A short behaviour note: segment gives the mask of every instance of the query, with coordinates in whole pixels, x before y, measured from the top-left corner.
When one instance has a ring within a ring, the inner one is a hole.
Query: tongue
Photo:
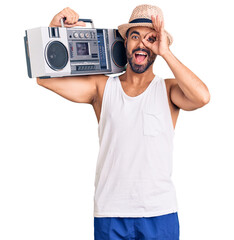
[[[136,54],[135,57],[136,55],[136,59],[137,63],[141,63],[145,58],[147,56]]]

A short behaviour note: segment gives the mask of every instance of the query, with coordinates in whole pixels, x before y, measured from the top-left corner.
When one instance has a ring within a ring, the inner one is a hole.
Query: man
[[[190,70],[179,61],[172,53],[169,48],[173,41],[172,37],[164,28],[163,14],[159,7],[148,5],[140,5],[134,9],[128,23],[118,26],[120,34],[124,38],[128,63],[126,72],[118,77],[108,77],[103,75],[56,78],[48,79],[37,79],[38,84],[47,88],[74,102],[92,104],[99,123],[98,128],[100,143],[100,150],[97,162],[95,184],[94,211],[94,228],[95,240],[137,239],[179,240],[179,222],[177,212],[177,204],[174,186],[171,180],[173,142],[174,130],[180,109],[191,111],[202,107],[210,101],[210,94],[205,84]],[[79,16],[72,9],[66,8],[54,17],[49,26],[60,26],[60,19],[66,17],[65,26],[70,27],[86,24],[78,21]],[[163,79],[153,73],[153,63],[158,55],[164,59],[174,74],[174,79]]]

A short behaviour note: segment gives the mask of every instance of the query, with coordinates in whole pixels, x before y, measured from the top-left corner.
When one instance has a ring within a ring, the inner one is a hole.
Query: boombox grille
[[[127,63],[126,52],[124,44],[122,41],[116,41],[112,46],[112,60],[114,61],[115,65],[119,67],[119,68],[123,68],[126,64]]]
[[[45,54],[48,65],[54,70],[61,70],[67,65],[68,59],[68,54],[67,49],[64,45],[64,44],[58,41],[53,41],[49,43],[45,49]]]

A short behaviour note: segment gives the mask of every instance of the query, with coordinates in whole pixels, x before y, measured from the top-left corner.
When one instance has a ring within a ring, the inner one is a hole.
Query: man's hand
[[[60,12],[54,16],[49,26],[50,27],[61,27],[61,25],[60,21],[62,18],[66,18],[66,21],[64,23],[64,27],[84,26],[86,26],[86,25],[83,21],[79,21],[78,23],[79,16],[75,11],[68,7],[66,8],[65,8]]]
[[[158,14],[156,18],[156,20],[154,16],[151,16],[152,21],[155,31],[148,33],[142,41],[146,47],[150,49],[156,54],[162,56],[168,52],[170,51],[169,46],[169,40],[165,31],[164,30],[164,22],[161,18],[160,20]]]

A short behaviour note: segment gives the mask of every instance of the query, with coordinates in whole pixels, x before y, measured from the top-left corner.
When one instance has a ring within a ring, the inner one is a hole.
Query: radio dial
[[[84,33],[82,32],[79,34],[80,38],[84,38]]]
[[[76,38],[78,38],[78,36],[79,36],[77,32],[76,32],[72,35]]]

